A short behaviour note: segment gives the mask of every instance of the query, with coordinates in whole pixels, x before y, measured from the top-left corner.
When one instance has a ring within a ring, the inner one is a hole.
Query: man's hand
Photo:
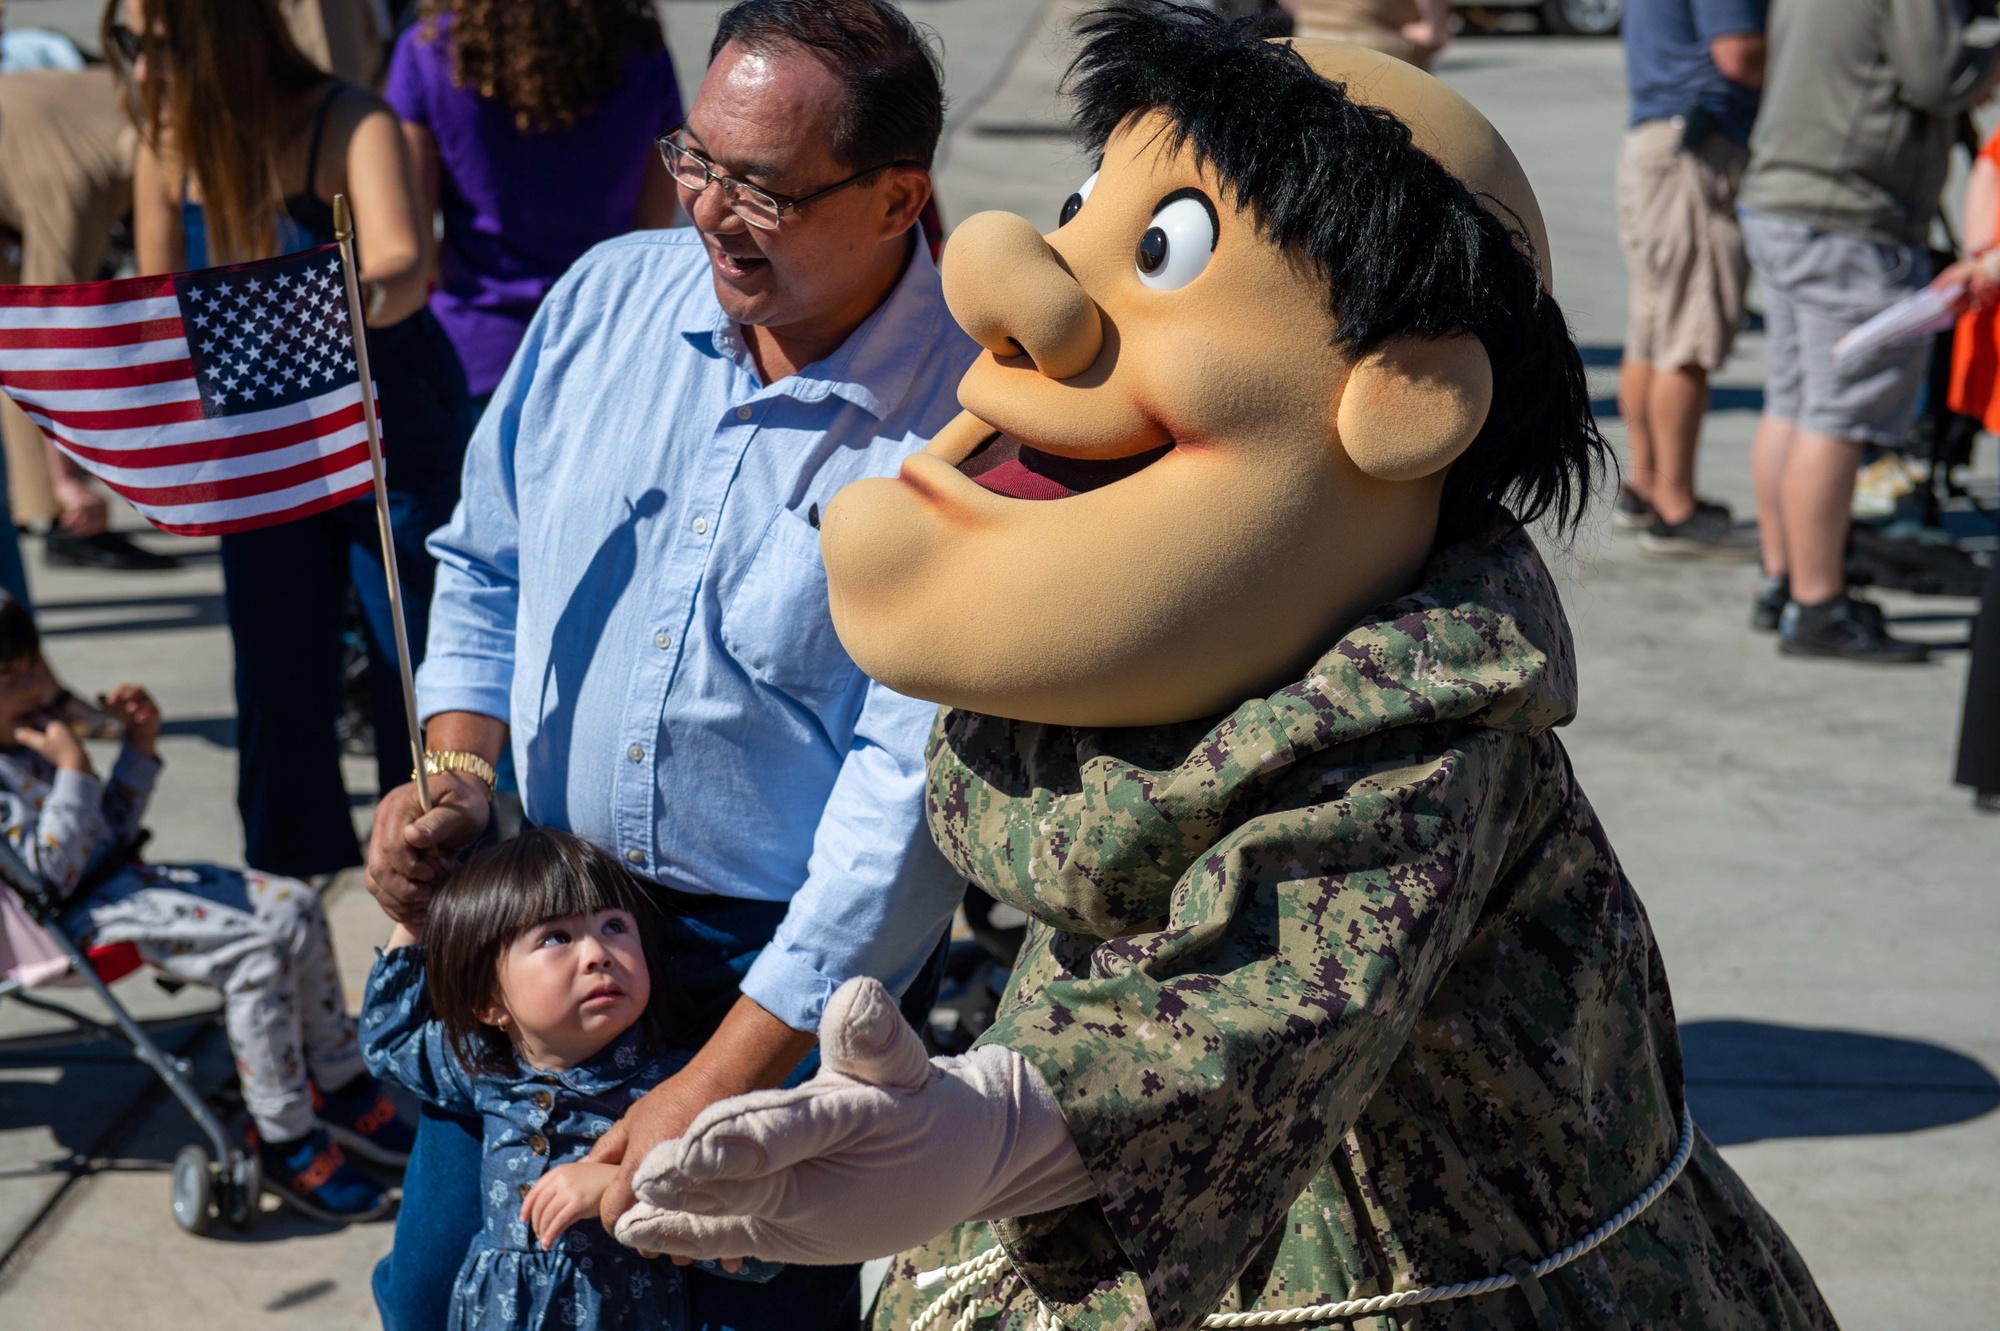
[[[455,868],[456,854],[482,834],[491,816],[491,797],[483,782],[466,773],[452,772],[431,775],[428,786],[434,807],[426,814],[420,810],[414,782],[394,789],[378,803],[370,837],[365,879],[368,890],[389,917],[403,924],[422,920],[431,893]]]
[[[903,1250],[965,1221],[1032,1214],[1089,1199],[1096,1191],[1053,1098],[1027,1060],[1001,1045],[985,1046],[961,1057],[930,1060],[885,989],[874,980],[856,979],[837,990],[822,1023],[824,1070],[804,1087],[744,1095],[712,1106],[681,1136],[656,1147],[643,1161],[636,1181],[641,1202],[614,1229],[618,1239],[639,1250],[690,1258],[754,1257],[811,1264],[844,1264]]]
[[[607,1232],[614,1230],[619,1218],[636,1203],[631,1180],[641,1160],[659,1143],[679,1137],[708,1106],[734,1095],[780,1085],[815,1043],[814,1036],[794,1030],[747,997],[741,997],[694,1061],[631,1106],[624,1119],[602,1137],[587,1158],[620,1165],[618,1176],[604,1193],[601,1215]]]
[[[66,722],[52,718],[41,731],[27,726],[16,727],[13,738],[15,742],[37,753],[59,769],[94,776],[94,771],[87,754],[75,733]]]
[[[100,704],[121,723],[126,744],[143,757],[150,759],[157,758],[157,740],[162,726],[162,717],[157,703],[141,685],[121,684],[109,693],[100,697]]]
[[[64,533],[79,537],[88,537],[100,534],[108,528],[108,509],[105,499],[78,476],[52,471],[51,490],[61,509],[56,523]]]
[[[577,1221],[597,1214],[604,1190],[618,1172],[616,1166],[585,1160],[552,1168],[532,1187],[522,1203],[519,1214],[543,1249],[548,1251],[565,1231]]]
[[[1942,270],[1930,283],[1931,287],[1941,289],[1959,283],[1964,283],[1964,293],[1959,303],[1962,310],[1984,310],[2000,300],[2000,249],[1989,249],[1974,256],[1959,260]]]

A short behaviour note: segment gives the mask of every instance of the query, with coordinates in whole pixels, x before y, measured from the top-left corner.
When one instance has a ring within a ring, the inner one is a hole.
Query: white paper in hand
[[[1846,368],[1887,349],[1918,342],[1950,327],[1957,318],[1966,288],[1964,282],[1954,282],[1940,288],[1926,288],[1897,303],[1849,332],[1837,341],[1831,351],[1835,367]]]

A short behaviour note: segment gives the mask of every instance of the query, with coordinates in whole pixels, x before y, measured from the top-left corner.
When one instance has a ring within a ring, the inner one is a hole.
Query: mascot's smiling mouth
[[[1172,444],[1130,456],[1108,459],[1076,458],[1038,450],[996,430],[958,464],[959,471],[984,489],[1007,497],[1028,500],[1054,500],[1097,489],[1139,472],[1172,451]]]

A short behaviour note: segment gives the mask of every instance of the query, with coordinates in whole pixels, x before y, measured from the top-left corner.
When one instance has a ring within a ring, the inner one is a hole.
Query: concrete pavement
[[[1988,1328],[2000,1290],[1999,1064],[2000,908],[1993,872],[2000,821],[1976,817],[1948,777],[1964,668],[1961,652],[1919,669],[1879,670],[1782,659],[1745,625],[1756,576],[1750,567],[1654,563],[1607,529],[1600,506],[1568,549],[1554,547],[1583,670],[1581,715],[1565,736],[1577,769],[1658,929],[1681,1014],[1696,1115],[1795,1240],[1849,1328]],[[334,1232],[274,1219],[245,1240],[191,1240],[171,1227],[160,1164],[189,1133],[177,1114],[162,1110],[106,1140],[139,1081],[0,1068],[0,1250],[26,1238],[0,1275],[0,1320],[10,1325],[372,1325],[365,1272],[389,1241],[385,1225]],[[1523,160],[1549,219],[1559,293],[1587,355],[1608,434],[1618,438],[1612,389],[1625,309],[1609,182],[1625,104],[1615,43],[1510,37],[1460,41],[1439,71],[1498,122]],[[154,579],[37,571],[57,667],[89,690],[135,675],[156,684],[173,722],[170,771],[154,818],[160,855],[229,860],[241,852],[230,795],[228,656],[212,562]],[[1039,18],[1026,0],[933,0],[910,9],[941,32],[949,56],[954,128],[938,181],[947,220],[1002,206],[1046,225],[1086,169],[1059,129],[1060,0]],[[1749,512],[1748,441],[1761,392],[1762,337],[1752,332],[1720,380],[1703,459],[1703,489]],[[331,896],[344,963],[355,983],[383,929],[364,896],[342,883]],[[1906,632],[1962,641],[1968,602],[1884,596]],[[664,5],[684,73],[698,70],[715,4]],[[191,991],[170,1002],[141,977],[124,985],[147,1010],[184,1015],[202,1003]],[[44,1216],[79,1153],[107,1167],[68,1187]],[[1993,452],[1988,440],[1978,474],[1992,498]],[[102,1272],[115,1254],[119,1294],[107,1299]],[[199,1047],[217,1077],[218,1041]]]

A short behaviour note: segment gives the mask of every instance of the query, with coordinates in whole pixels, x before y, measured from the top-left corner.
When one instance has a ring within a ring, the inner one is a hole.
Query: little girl
[[[689,1055],[666,1051],[651,1001],[652,905],[624,869],[602,849],[565,832],[533,827],[470,858],[431,899],[421,933],[399,925],[370,975],[360,1030],[369,1066],[438,1106],[484,1119],[484,1222],[456,1278],[451,1299],[450,1330],[551,1327],[680,1331],[688,1325],[685,1287],[674,1265],[647,1260],[607,1235],[598,1220],[600,1203],[618,1167],[583,1159],[596,1141],[633,1103],[685,1064]],[[779,1267],[746,1261],[740,1278],[767,1280]]]
[[[122,684],[103,703],[122,728],[125,742],[107,781],[100,782],[75,731],[59,712],[65,696],[46,663],[32,615],[12,596],[0,590],[0,827],[19,856],[63,896],[59,927],[82,945],[134,942],[145,960],[178,979],[219,988],[225,996],[224,1018],[268,1187],[308,1216],[335,1222],[374,1219],[391,1205],[382,1185],[348,1163],[335,1139],[376,1163],[401,1166],[415,1136],[366,1069],[344,999],[325,919],[316,892],[299,881],[207,865],[145,865],[133,858],[141,820],[160,766],[155,744],[162,724],[158,708],[142,687]]]

